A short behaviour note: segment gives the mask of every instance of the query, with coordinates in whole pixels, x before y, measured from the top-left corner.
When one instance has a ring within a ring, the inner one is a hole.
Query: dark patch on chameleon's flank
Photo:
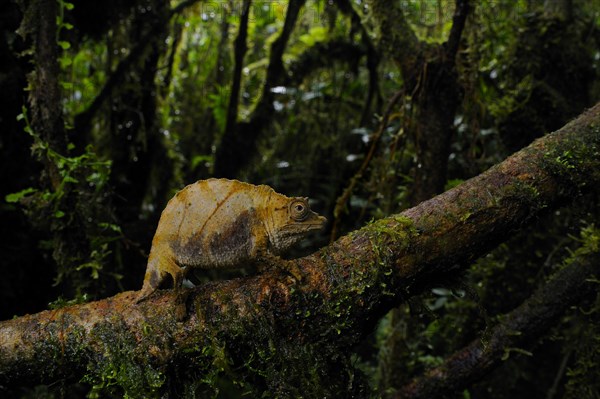
[[[217,257],[229,254],[249,253],[252,236],[252,222],[254,219],[254,210],[241,212],[233,222],[223,231],[214,235],[210,240],[209,247],[212,256]]]
[[[181,265],[194,266],[199,264],[199,257],[205,250],[203,246],[202,233],[198,232],[190,239],[183,239],[182,237],[178,237],[169,245],[176,256],[176,262]]]

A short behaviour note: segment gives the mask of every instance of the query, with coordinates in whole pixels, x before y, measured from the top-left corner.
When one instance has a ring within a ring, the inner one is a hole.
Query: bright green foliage
[[[89,279],[98,280],[111,252],[109,245],[120,237],[121,233],[120,227],[112,222],[109,215],[101,215],[102,209],[89,205],[101,203],[106,192],[111,164],[109,160],[103,161],[95,154],[91,145],[87,146],[84,154],[73,156],[65,156],[52,149],[31,127],[26,108],[17,118],[25,123],[25,130],[33,139],[32,151],[39,159],[53,164],[56,168],[59,180],[55,186],[43,189],[27,188],[17,193],[7,195],[5,200],[10,203],[18,202],[26,205],[30,215],[42,225],[46,226],[56,235],[54,240],[47,242],[48,247],[54,248],[54,255],[59,267],[54,284],[58,285],[67,281],[71,282],[77,280],[76,294],[82,295],[90,284],[83,282]],[[87,253],[81,253],[81,258],[73,258],[61,241],[60,232],[82,227],[87,240]],[[74,209],[73,196],[75,190],[79,193]],[[114,272],[110,274],[117,280],[121,277]],[[69,149],[74,150],[72,144]]]

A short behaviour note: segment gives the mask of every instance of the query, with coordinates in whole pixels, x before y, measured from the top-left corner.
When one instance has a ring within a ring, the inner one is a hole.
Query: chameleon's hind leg
[[[160,257],[151,252],[149,259],[142,289],[136,300],[136,303],[140,303],[155,292],[168,275],[172,276],[174,289],[177,293],[183,282],[183,270],[169,257],[164,256]]]
[[[175,293],[179,293],[181,289],[183,282],[184,276],[184,272],[182,268],[177,265],[174,261],[169,259],[168,261],[163,263],[163,270],[171,276],[173,281],[173,288]]]

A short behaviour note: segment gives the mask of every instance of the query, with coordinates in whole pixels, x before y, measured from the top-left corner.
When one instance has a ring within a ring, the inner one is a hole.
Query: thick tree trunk
[[[447,180],[448,161],[453,132],[453,122],[460,99],[459,94],[458,79],[453,62],[445,62],[434,61],[427,64],[427,73],[432,76],[423,77],[424,90],[416,101],[418,113],[416,127],[413,133],[416,149],[417,163],[410,198],[411,204],[415,205],[436,195],[443,191]]]
[[[174,363],[180,371],[190,364],[196,373],[211,375],[220,372],[234,374],[237,367],[254,374],[252,381],[282,395],[288,394],[296,382],[292,367],[314,358],[325,362],[315,375],[296,388],[308,396],[316,379],[335,390],[354,384],[351,376],[336,376],[334,364],[348,361],[350,348],[369,332],[383,314],[430,283],[462,268],[500,243],[543,211],[551,210],[573,199],[575,195],[600,183],[600,108],[598,104],[562,129],[541,139],[482,174],[453,189],[402,213],[372,223],[310,256],[295,260],[304,276],[300,282],[281,272],[270,272],[254,277],[211,283],[191,290],[187,303],[188,317],[177,322],[172,291],[163,291],[139,305],[134,305],[135,292],[126,292],[104,300],[21,317],[0,323],[0,386],[13,386],[70,377],[80,378],[87,369],[88,381],[100,381],[120,373],[136,372],[136,384],[160,384],[159,376],[168,373]]]
[[[21,30],[32,34],[35,50],[33,59],[35,64],[35,71],[30,74],[29,79],[31,87],[29,98],[31,117],[31,128],[48,146],[52,150],[65,155],[67,148],[67,139],[64,128],[62,116],[61,93],[59,82],[58,48],[56,33],[57,2],[52,0],[37,0],[31,2],[26,11]],[[60,185],[61,179],[57,166],[42,151],[38,151],[38,156],[44,164],[49,181],[43,183],[55,190]]]

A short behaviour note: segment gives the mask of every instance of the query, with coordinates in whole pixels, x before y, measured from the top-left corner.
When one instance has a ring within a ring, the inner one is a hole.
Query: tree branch
[[[411,94],[411,102],[415,123],[408,133],[413,139],[415,145],[416,157],[419,167],[414,168],[413,188],[409,200],[411,204],[416,204],[443,191],[446,180],[449,153],[455,115],[462,94],[459,85],[455,62],[456,54],[469,10],[469,2],[465,0],[457,0],[451,33],[447,42],[443,45],[432,44],[419,40],[407,21],[401,8],[395,1],[373,1],[371,9],[378,26],[382,53],[391,54],[393,59],[399,64],[406,92]]]
[[[173,28],[172,41],[168,54],[166,62],[166,71],[160,90],[162,97],[166,97],[168,94],[172,80],[173,74],[173,69],[178,48],[183,35],[183,31],[184,25],[182,22],[175,20],[173,24]]]
[[[244,57],[247,50],[247,37],[248,21],[250,12],[251,0],[244,0],[242,7],[241,16],[238,33],[234,43],[234,68],[227,112],[224,136],[228,137],[234,133],[237,125],[238,107]]]
[[[67,147],[67,138],[65,133],[61,102],[61,91],[59,81],[59,73],[56,19],[58,12],[56,1],[50,0],[36,0],[30,2],[25,12],[23,21],[19,29],[22,35],[30,35],[33,41],[33,61],[35,65],[35,70],[29,74],[28,79],[31,89],[29,96],[29,109],[31,120],[31,127],[34,133],[40,136],[41,140],[47,143],[50,149],[62,155],[66,155]],[[48,158],[47,154],[39,149],[33,152],[43,164],[47,172],[45,184],[55,190],[60,184],[62,179],[55,162]]]
[[[346,211],[348,203],[352,195],[357,184],[367,170],[379,145],[380,140],[384,132],[388,125],[390,116],[394,108],[400,100],[405,94],[404,90],[399,90],[392,98],[389,102],[384,113],[377,130],[371,139],[371,143],[365,157],[357,171],[350,179],[348,184],[344,189],[341,195],[337,198],[333,212],[333,218],[330,237],[331,241],[335,240],[338,236],[339,232],[339,227],[343,213]]]
[[[356,62],[365,54],[365,49],[358,45],[349,41],[341,39],[334,39],[324,42],[320,42],[315,44],[302,53],[297,59],[289,65],[288,69],[289,73],[284,83],[287,85],[300,85],[308,75],[318,69],[330,66],[337,61],[352,62]]]
[[[361,126],[366,124],[369,116],[370,107],[375,94],[378,90],[378,76],[377,69],[379,62],[379,55],[373,43],[367,30],[363,24],[359,15],[357,14],[352,5],[348,0],[336,0],[335,3],[339,10],[344,14],[350,17],[353,24],[357,26],[361,34],[361,40],[366,48],[367,62],[367,69],[369,73],[369,86],[360,122]]]
[[[202,0],[184,0],[176,6],[172,8],[169,12],[170,16],[173,16],[182,12],[187,8],[192,6],[201,1]]]
[[[273,97],[272,88],[283,83],[286,73],[282,59],[284,51],[301,9],[306,0],[294,0],[289,2],[283,27],[281,33],[271,46],[265,81],[263,87],[261,96],[253,110],[249,120],[245,122],[237,123],[235,129],[226,130],[218,147],[215,159],[215,175],[225,177],[235,177],[238,171],[247,163],[254,152],[249,149],[255,147],[256,141],[265,125],[273,113]]]
[[[378,45],[382,54],[390,54],[392,58],[400,64],[405,80],[410,81],[414,80],[414,74],[418,73],[420,60],[429,45],[424,42],[420,42],[415,33],[407,21],[402,11],[398,6],[396,2],[389,0],[382,1],[370,1],[372,13],[378,23],[378,27],[377,37],[379,37],[379,41]]]
[[[187,319],[178,322],[172,291],[163,290],[139,305],[133,305],[136,292],[126,292],[104,300],[21,317],[0,323],[0,386],[14,386],[71,377],[80,378],[85,369],[90,374],[105,377],[115,370],[144,370],[140,377],[149,379],[148,384],[157,383],[148,373],[167,373],[175,363],[179,371],[189,365],[196,373],[213,375],[221,370],[232,373],[242,368],[269,389],[296,382],[286,378],[292,359],[309,359],[327,350],[337,358],[321,357],[331,363],[313,378],[330,381],[336,361],[344,361],[351,347],[370,331],[381,316],[407,297],[423,290],[432,280],[466,265],[508,238],[515,230],[534,219],[543,211],[551,210],[572,199],[579,193],[600,184],[600,108],[598,104],[558,131],[544,137],[482,174],[453,189],[402,213],[374,222],[309,256],[293,261],[304,275],[300,282],[281,272],[274,271],[253,277],[211,283],[189,290]],[[284,364],[269,354],[280,349],[288,351]],[[310,390],[310,385],[296,388]]]
[[[448,39],[444,44],[447,58],[453,62],[459,47],[460,41],[467,17],[470,11],[469,0],[456,0],[455,5],[455,11],[453,17],[453,22]]]
[[[527,345],[534,339],[545,332],[570,307],[597,291],[598,284],[589,280],[599,271],[600,255],[596,252],[575,258],[572,263],[555,274],[553,278],[516,309],[501,318],[502,321],[486,334],[486,340],[478,339],[453,355],[440,366],[428,371],[422,376],[415,379],[400,390],[394,397],[400,399],[435,398],[460,391],[479,380],[501,364],[512,348],[520,348]]]

